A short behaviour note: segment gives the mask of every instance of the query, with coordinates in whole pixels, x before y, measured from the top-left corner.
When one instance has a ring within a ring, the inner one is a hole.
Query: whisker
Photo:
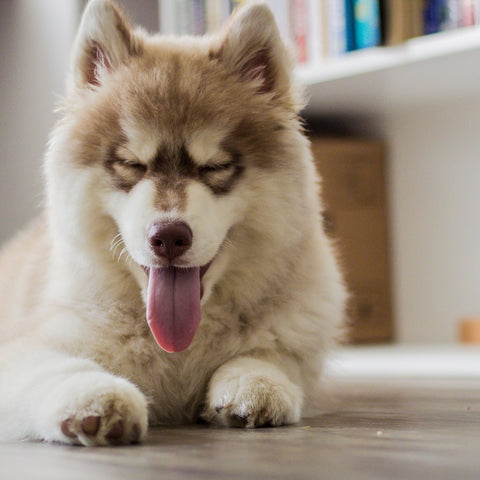
[[[234,243],[227,237],[225,237],[222,242],[222,246],[229,247],[234,247]]]
[[[116,253],[116,251],[121,244],[123,242],[119,242],[111,249],[110,250],[112,253],[114,257]]]
[[[121,236],[121,233],[119,233],[113,237],[110,243],[110,251],[114,250],[118,245],[119,243],[123,242],[123,240]]]
[[[120,246],[125,244],[122,237],[120,232],[112,240],[110,245],[110,249],[109,249],[112,254],[112,257],[119,263],[123,252],[124,249],[125,251],[125,246],[117,259],[117,251]]]
[[[126,248],[125,246],[120,253],[119,258],[118,256],[117,262],[120,263],[123,255],[126,254],[126,258],[128,259],[130,257]]]

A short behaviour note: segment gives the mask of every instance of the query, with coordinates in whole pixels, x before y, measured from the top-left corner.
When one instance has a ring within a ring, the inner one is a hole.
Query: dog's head
[[[248,251],[267,249],[288,248],[290,236],[295,237],[297,219],[290,215],[288,205],[303,201],[302,185],[294,157],[304,155],[306,143],[301,136],[297,118],[298,106],[291,84],[291,62],[282,42],[272,14],[265,5],[250,5],[235,12],[223,30],[215,36],[198,38],[174,38],[149,36],[140,29],[132,29],[119,9],[110,0],[92,0],[86,8],[74,46],[64,116],[53,138],[54,160],[47,173],[52,184],[60,184],[65,197],[54,201],[67,202],[78,193],[77,202],[84,202],[78,217],[96,218],[112,219],[118,237],[109,239],[124,244],[127,256],[149,274],[147,310],[152,329],[162,346],[169,350],[181,350],[189,344],[199,320],[200,275],[229,249],[236,250],[235,237],[243,242],[242,248]],[[268,229],[262,245],[254,234]],[[249,226],[235,236],[240,224],[245,226],[247,217]],[[160,317],[178,317],[174,324]],[[95,225],[95,231],[103,231],[101,226]]]

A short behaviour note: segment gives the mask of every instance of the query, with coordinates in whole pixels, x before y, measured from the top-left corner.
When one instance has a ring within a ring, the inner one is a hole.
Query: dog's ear
[[[265,93],[269,92],[282,93],[289,89],[292,66],[291,58],[281,39],[273,14],[267,5],[260,3],[240,7],[233,13],[220,38],[220,44],[213,48],[211,55],[220,59],[231,69],[240,74],[244,79],[258,82],[258,93]]]
[[[116,4],[111,0],[90,0],[84,12],[72,51],[71,62],[71,72],[70,87],[82,88],[93,85],[101,85],[102,77],[118,67],[122,64],[127,62],[130,57],[139,53],[140,49],[140,43],[133,33],[129,24]]]

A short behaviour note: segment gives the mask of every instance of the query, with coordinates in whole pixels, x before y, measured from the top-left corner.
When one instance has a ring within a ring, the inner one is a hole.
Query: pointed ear
[[[140,42],[133,34],[129,24],[113,1],[109,0],[90,0],[84,12],[72,51],[71,62],[72,77],[70,86],[81,88],[91,85],[100,85],[105,74],[117,68],[122,64],[127,62],[130,57],[140,52]]]
[[[273,14],[267,5],[260,3],[240,7],[235,11],[227,24],[221,37],[220,46],[213,50],[212,55],[217,57],[226,64],[229,68],[238,73],[245,79],[258,82],[258,93],[272,92],[277,93],[283,93],[289,89],[292,66],[291,58],[281,39]]]

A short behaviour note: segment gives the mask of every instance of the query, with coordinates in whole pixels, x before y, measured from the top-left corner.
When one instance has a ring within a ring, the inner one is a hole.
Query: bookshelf
[[[442,32],[409,40],[398,46],[372,48],[351,52],[337,58],[330,59],[316,65],[302,65],[296,68],[296,80],[306,87],[306,92],[310,100],[306,110],[307,115],[353,114],[368,115],[380,115],[399,110],[414,109],[419,106],[477,96],[480,92],[480,27],[476,26]]]
[[[400,343],[456,343],[458,324],[463,316],[480,314],[480,217],[478,213],[480,192],[480,26],[442,32],[410,40],[399,46],[375,48],[351,53],[315,66],[301,66],[296,69],[297,80],[305,86],[309,101],[305,112],[307,117],[320,117],[328,128],[330,122],[334,129],[382,139],[388,144],[388,159],[387,172],[394,314],[396,338]]]
[[[342,5],[361,3],[374,4],[377,0],[351,0],[347,2],[332,0],[267,0],[277,20],[281,33],[303,62],[295,70],[296,80],[305,87],[308,103],[304,111],[305,117],[320,119],[310,124],[321,127],[320,134],[341,133],[384,140],[387,146],[387,170],[389,222],[395,339],[401,343],[452,343],[456,341],[456,327],[461,317],[480,314],[480,220],[474,221],[480,200],[480,78],[480,0],[449,0],[448,23],[438,18],[428,29],[424,9],[427,4],[437,12],[448,4],[441,0],[379,0],[378,4],[384,7],[385,47],[374,47],[344,53],[338,35],[345,41],[347,33],[352,34],[351,21]],[[235,2],[213,0],[196,2],[159,0],[160,19],[166,33],[191,33],[198,19],[204,30],[226,16]],[[469,6],[474,22],[456,18],[453,5]],[[421,38],[422,31],[442,31]],[[206,10],[198,12],[198,5],[206,5]],[[174,10],[174,4],[183,6]]]

